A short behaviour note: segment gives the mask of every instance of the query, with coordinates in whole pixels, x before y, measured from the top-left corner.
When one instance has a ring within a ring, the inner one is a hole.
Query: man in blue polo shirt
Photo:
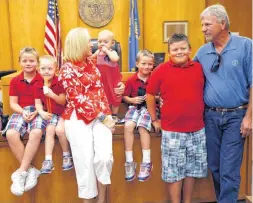
[[[206,105],[205,112],[205,120],[207,141],[208,165],[212,172],[217,200],[220,203],[236,203],[240,184],[240,169],[243,157],[243,152],[245,137],[252,135],[252,42],[249,38],[231,35],[229,31],[229,18],[225,8],[221,5],[217,4],[206,8],[201,14],[202,31],[208,43],[202,46],[198,51],[194,59],[200,62],[203,68],[206,79],[204,94],[204,100]]]

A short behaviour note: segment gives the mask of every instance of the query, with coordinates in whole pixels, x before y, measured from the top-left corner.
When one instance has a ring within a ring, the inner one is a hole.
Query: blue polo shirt
[[[200,62],[203,68],[204,73],[206,78],[204,92],[204,100],[206,104],[211,107],[215,107],[232,108],[240,106],[244,104],[248,103],[249,97],[249,88],[252,87],[252,40],[244,37],[238,36],[230,35],[230,39],[226,46],[220,54],[221,58],[220,66],[217,72],[211,72],[211,67],[215,64],[217,64],[218,55],[212,42],[206,44],[201,47],[194,58],[194,60]]]

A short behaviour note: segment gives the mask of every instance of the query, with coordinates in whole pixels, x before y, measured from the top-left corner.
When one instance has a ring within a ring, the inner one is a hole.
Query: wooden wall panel
[[[10,30],[9,13],[8,0],[1,0],[0,3],[0,46],[0,71],[3,70],[9,70],[13,69],[12,56],[12,50],[10,34]]]
[[[192,58],[198,49],[204,42],[203,34],[201,33],[201,29],[199,17],[200,13],[205,7],[205,2],[202,0],[194,0],[194,4],[192,0],[186,0],[182,1],[178,0],[171,1],[165,0],[146,0],[143,7],[144,31],[144,47],[154,52],[164,52],[167,54],[168,47],[167,43],[163,43],[163,21],[188,21],[188,35],[190,42],[192,46]],[[168,56],[165,57],[167,61]]]
[[[8,11],[10,14],[10,23],[3,26],[6,28],[10,27],[11,32],[7,32],[11,37],[13,57],[9,57],[11,62],[13,60],[15,69],[21,70],[17,60],[20,48],[29,45],[35,47],[42,56],[44,53],[43,47],[45,24],[47,9],[47,0],[38,1],[30,0],[24,1],[18,0],[9,1],[9,5],[5,2],[6,11],[3,17],[8,18]],[[118,0],[113,0],[115,12],[112,21],[104,27],[98,28],[94,28],[84,23],[79,16],[78,10],[79,4],[79,0],[61,0],[59,3],[59,8],[61,24],[62,43],[64,43],[65,38],[70,29],[80,26],[88,28],[89,31],[92,38],[97,38],[98,32],[104,29],[111,29],[115,34],[115,38],[121,43],[122,51],[122,70],[127,71],[128,69],[128,51],[129,17],[129,1]],[[141,29],[142,29],[142,0],[138,0],[138,5]],[[142,49],[143,39],[141,36],[140,42],[140,46]],[[8,60],[3,59],[3,63]],[[141,32],[142,36],[143,32]]]
[[[64,47],[64,41],[68,32],[73,28],[78,27],[79,16],[78,11],[78,0],[58,0],[59,4],[60,20],[61,25],[62,43]],[[44,1],[46,0],[42,0]],[[47,0],[46,1],[47,3]]]
[[[13,61],[15,69],[20,70],[18,60],[19,51],[22,47],[27,46],[33,46],[39,53],[41,55],[45,54],[43,46],[44,46],[44,40],[45,26],[47,10],[47,0],[39,1],[29,0],[25,1],[19,0],[13,0],[9,2],[10,23],[11,29],[11,38],[13,50]],[[68,31],[72,28],[77,27],[77,18],[78,16],[76,12],[77,6],[75,1],[61,0],[63,1],[59,1],[59,8],[61,23],[62,42],[64,43],[64,40]]]
[[[10,25],[11,29],[11,40],[13,51],[13,62],[15,69],[20,69],[18,61],[19,50],[25,46],[32,46],[39,51],[42,47],[38,43],[43,39],[40,32],[41,28],[40,24],[43,23],[38,19],[40,15],[40,12],[43,12],[45,6],[45,2],[35,1],[31,1],[13,0],[9,2]],[[36,2],[41,4],[40,10],[36,6]],[[37,10],[33,9],[37,8]]]
[[[198,31],[200,24],[198,19],[200,10],[204,7],[204,0],[199,0],[193,7],[189,0],[185,0],[184,4],[174,1],[170,3],[166,0],[146,0],[144,5],[144,0],[138,0],[138,6],[141,32],[140,43],[140,48],[146,48],[156,52],[161,51],[166,52],[167,48],[166,44],[162,43],[162,22],[166,20],[189,20],[190,29],[189,34],[193,47],[193,53],[203,42],[203,37]],[[12,49],[7,53],[13,53],[13,57],[8,61],[13,61],[14,68],[19,70],[20,68],[17,60],[20,48],[29,45],[35,47],[38,51],[40,55],[44,54],[43,48],[45,24],[47,8],[47,0],[36,1],[34,0],[28,0],[24,1],[20,0],[14,0],[10,1],[1,1],[1,5],[5,2],[4,7],[6,11],[4,15],[6,20],[9,12],[10,23],[3,26],[6,28],[10,27],[10,31],[8,37],[10,37],[11,44],[8,46]],[[128,71],[128,47],[129,25],[129,1],[119,0],[113,0],[115,11],[114,16],[111,22],[105,26],[100,28],[94,28],[87,25],[80,19],[78,11],[79,4],[79,0],[60,0],[59,5],[60,17],[61,21],[62,39],[63,45],[67,33],[72,28],[79,26],[88,28],[92,38],[97,38],[98,32],[104,29],[111,29],[115,34],[115,38],[121,43],[122,51],[122,71]],[[8,62],[5,58],[1,61],[1,65]],[[188,12],[187,8],[199,12]],[[8,39],[3,41],[7,43]],[[193,19],[197,16],[197,20]]]
[[[226,7],[230,20],[230,25],[231,23],[230,30],[232,32],[239,32],[240,35],[252,38],[252,0],[245,0],[241,1],[233,0],[206,0],[206,6],[209,6],[214,4],[219,3]]]
[[[167,44],[163,42],[163,21],[174,21],[187,20],[189,23],[189,38],[192,45],[192,57],[196,51],[204,42],[203,35],[201,31],[199,15],[206,5],[210,5],[219,2],[225,5],[229,14],[231,22],[231,31],[239,31],[241,35],[251,37],[252,22],[251,18],[252,8],[252,2],[248,0],[241,1],[239,5],[236,0],[195,0],[193,4],[191,0],[184,0],[183,2],[179,0],[138,0],[138,5],[140,24],[141,29],[140,48],[147,48],[154,52],[167,52]],[[47,0],[35,1],[37,0],[13,0],[9,1],[5,0],[0,0],[0,16],[1,20],[0,33],[1,46],[0,44],[0,70],[6,70],[12,68],[19,69],[18,58],[19,50],[23,47],[28,45],[33,46],[37,49],[40,55],[44,54],[43,48],[45,24],[47,9]],[[121,43],[122,51],[122,71],[128,71],[128,47],[129,25],[129,1],[121,0],[113,0],[115,11],[112,21],[104,27],[98,28],[91,27],[82,22],[78,12],[79,0],[59,0],[59,8],[61,21],[62,39],[63,45],[67,33],[72,28],[79,26],[85,27],[89,29],[92,38],[97,38],[98,32],[104,29],[111,29],[115,34],[115,38]]]

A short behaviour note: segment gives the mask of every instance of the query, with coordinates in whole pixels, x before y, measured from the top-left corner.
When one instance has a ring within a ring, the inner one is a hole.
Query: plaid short
[[[15,113],[13,113],[10,119],[7,124],[6,128],[3,130],[2,135],[5,136],[6,136],[6,132],[10,129],[14,129],[19,132],[20,132],[20,136],[22,137],[27,133],[25,132],[29,132],[33,129],[42,129],[43,133],[44,132],[45,126],[45,122],[39,118],[40,116],[38,115],[30,122],[29,123],[25,122],[21,114]],[[35,107],[33,106],[26,106],[28,107],[24,107],[24,110],[31,112],[33,112],[35,111]]]
[[[43,119],[39,114],[38,117],[37,121],[39,122],[42,122],[44,126],[42,127],[46,129],[48,125],[52,125],[56,126],[60,117],[61,116],[56,115],[58,114],[53,114],[52,117],[52,119],[48,120],[43,120]]]
[[[199,178],[206,177],[208,172],[207,165],[207,153],[206,144],[205,127],[200,130],[195,132],[185,133],[167,131],[163,130],[162,133],[161,152],[162,150],[162,179],[166,182],[173,183],[181,180],[187,177],[192,177]]]
[[[129,108],[125,116],[125,122],[130,121],[132,121],[136,123],[136,126],[137,128],[141,126],[142,127],[143,127],[149,131],[151,130],[151,119],[150,115],[145,107],[143,107],[139,110],[138,111],[136,106],[129,106]]]

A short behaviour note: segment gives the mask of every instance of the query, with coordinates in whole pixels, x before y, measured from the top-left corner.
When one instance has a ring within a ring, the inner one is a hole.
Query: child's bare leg
[[[11,129],[7,131],[6,136],[6,137],[8,141],[9,147],[10,145],[11,150],[16,158],[20,163],[21,164],[23,157],[25,149],[25,148],[21,140],[20,139],[20,133],[17,131],[13,129]]]
[[[68,152],[69,150],[69,145],[68,141],[66,137],[64,125],[64,120],[61,118],[60,118],[56,127],[56,134],[58,137],[61,147],[63,151],[64,152]]]
[[[150,153],[150,135],[148,131],[143,127],[138,127],[138,132],[139,130],[141,143],[143,157],[142,162],[145,163],[149,163],[151,162]]]
[[[98,198],[96,203],[105,203],[106,195],[106,190],[107,186],[102,184],[103,183],[98,182],[98,194],[97,198]]]
[[[195,182],[195,178],[190,177],[186,177],[184,180],[183,185],[183,202],[186,203],[191,203],[193,191]]]
[[[30,132],[29,137],[29,139],[25,148],[24,156],[23,157],[20,168],[20,171],[27,171],[38,149],[42,135],[42,130],[40,129],[34,129]]]
[[[142,150],[149,150],[150,148],[150,135],[148,131],[144,128],[142,127],[138,127],[138,130],[140,134],[140,137]]]
[[[182,181],[183,180],[172,183],[168,183],[168,186],[169,194],[171,198],[171,203],[180,203],[181,201],[181,193],[182,185]]]
[[[52,155],[54,146],[55,144],[55,126],[53,125],[48,125],[46,130],[45,145],[45,152],[46,156],[48,155]]]
[[[124,126],[124,139],[125,147],[125,151],[131,151],[133,150],[134,136],[134,131],[136,124],[135,122],[131,121],[127,121]]]

